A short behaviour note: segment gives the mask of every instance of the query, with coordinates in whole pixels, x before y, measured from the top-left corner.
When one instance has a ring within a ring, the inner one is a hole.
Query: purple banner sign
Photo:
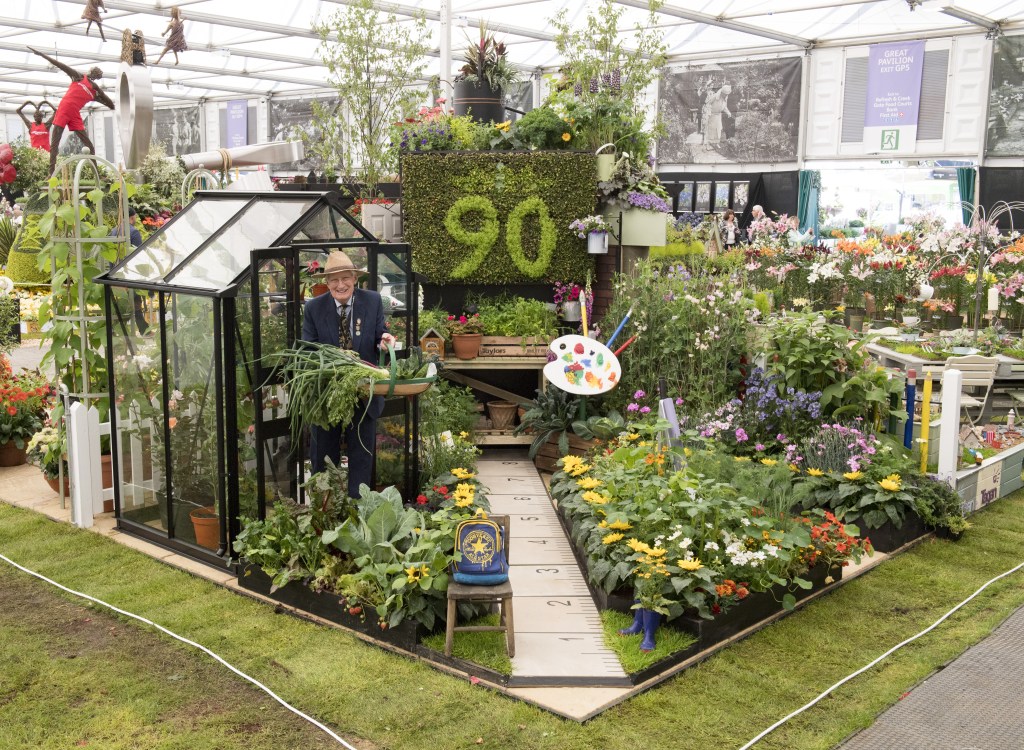
[[[226,147],[230,148],[247,145],[248,131],[247,122],[248,100],[232,100],[227,102],[226,116],[227,128],[227,140]]]
[[[915,151],[925,43],[918,41],[871,45],[869,52],[864,141],[867,151]]]

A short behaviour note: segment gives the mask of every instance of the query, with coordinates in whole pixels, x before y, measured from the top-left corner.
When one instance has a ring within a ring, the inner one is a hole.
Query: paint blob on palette
[[[579,395],[595,395],[608,392],[617,386],[621,377],[621,367],[615,354],[602,343],[593,339],[574,334],[560,337],[553,341],[549,348],[554,352],[556,359],[545,366],[544,375],[551,384],[567,392]]]

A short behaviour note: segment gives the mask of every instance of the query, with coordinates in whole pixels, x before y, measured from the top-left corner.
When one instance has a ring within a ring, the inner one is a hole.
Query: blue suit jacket
[[[355,288],[352,299],[353,347],[361,359],[376,365],[379,360],[379,344],[386,330],[383,304],[379,292]],[[338,346],[340,342],[337,305],[330,293],[326,292],[306,302],[304,306],[302,340]],[[374,397],[370,406],[369,415],[375,418],[382,412],[384,401],[383,397]]]

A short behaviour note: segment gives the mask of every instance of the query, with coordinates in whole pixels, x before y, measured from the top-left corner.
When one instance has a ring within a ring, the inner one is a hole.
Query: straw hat
[[[351,273],[355,275],[366,272],[365,269],[357,268],[349,256],[342,251],[332,251],[329,255],[323,270],[317,275],[321,276],[325,279],[335,274]]]

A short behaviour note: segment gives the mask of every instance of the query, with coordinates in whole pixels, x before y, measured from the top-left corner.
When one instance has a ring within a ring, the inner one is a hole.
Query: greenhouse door
[[[239,426],[248,432],[241,443],[252,450],[241,450],[239,492],[241,516],[265,518],[268,505],[281,498],[289,498],[302,503],[300,469],[304,462],[303,447],[292,438],[287,410],[287,398],[280,371],[274,367],[273,355],[291,347],[299,337],[302,301],[299,281],[299,258],[297,249],[279,247],[251,251],[253,277],[250,285],[251,345],[250,367],[239,367],[239,399],[244,400],[249,392],[252,400],[240,414],[252,414],[251,426],[243,424],[247,419],[239,419]]]

